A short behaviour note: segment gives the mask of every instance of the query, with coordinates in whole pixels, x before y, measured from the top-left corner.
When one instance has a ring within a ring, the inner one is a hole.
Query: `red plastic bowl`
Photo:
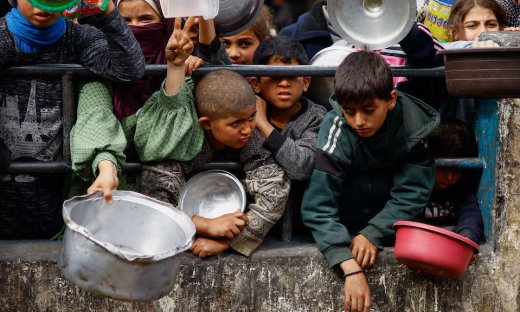
[[[461,277],[465,271],[473,254],[480,251],[479,246],[469,239],[453,232],[437,227],[417,222],[401,221],[393,224],[393,229],[397,231],[394,253],[397,260],[412,269],[428,274],[445,278],[455,279]]]

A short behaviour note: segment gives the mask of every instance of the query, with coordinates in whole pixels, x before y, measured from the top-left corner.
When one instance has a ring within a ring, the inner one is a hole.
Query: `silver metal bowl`
[[[244,211],[246,206],[246,193],[244,187],[236,177],[228,172],[220,170],[210,170],[198,174],[192,177],[186,184],[180,195],[179,204],[181,209],[209,219],[216,218],[228,213],[232,213],[238,210]]]
[[[367,46],[372,50],[385,48],[397,43],[405,37],[413,26],[417,14],[416,10],[417,4],[415,0],[327,0],[327,7],[331,23],[334,28],[343,39],[352,44],[359,47]]]
[[[65,277],[81,288],[94,294],[127,301],[153,301],[165,296],[173,289],[180,265],[181,259],[179,254],[188,249],[193,243],[195,232],[195,226],[187,215],[170,205],[138,193],[126,191],[113,191],[114,204],[108,205],[99,191],[89,195],[75,197],[64,202],[63,213],[66,229],[58,259],[58,266]]]
[[[339,66],[341,63],[350,53],[357,52],[357,49],[351,48],[349,44],[343,40],[340,40],[333,45],[327,48],[321,50],[310,60],[309,65],[318,66]],[[316,103],[324,105],[328,102],[330,97],[334,92],[334,77],[313,77],[308,90],[305,96]]]
[[[224,37],[232,36],[238,34],[251,26],[261,12],[264,0],[219,0],[219,10],[218,15],[213,19],[218,32],[222,32]]]

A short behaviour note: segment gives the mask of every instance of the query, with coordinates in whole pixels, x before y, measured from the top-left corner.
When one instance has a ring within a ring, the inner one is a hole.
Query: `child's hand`
[[[508,31],[515,32],[520,31],[520,27],[508,27],[504,29],[504,31]]]
[[[371,268],[374,264],[376,259],[377,253],[377,247],[371,243],[368,239],[361,234],[360,234],[353,238],[351,244],[350,249],[356,261],[362,269],[367,269]]]
[[[486,40],[488,41],[474,41],[472,45],[473,48],[477,48],[494,47],[499,47],[499,45],[495,42],[491,40]]]
[[[108,204],[112,204],[113,202],[111,190],[116,190],[118,186],[119,182],[118,177],[118,172],[116,167],[111,161],[107,160],[102,160],[98,165],[99,173],[97,179],[93,183],[88,189],[87,192],[88,194],[92,193],[97,190],[103,192],[105,200]]]
[[[216,239],[212,238],[201,237],[197,237],[194,242],[193,246],[189,250],[193,252],[193,254],[198,255],[202,259],[208,256],[215,256],[230,248],[230,246],[223,240]]]
[[[197,229],[197,233],[202,235],[206,235],[217,238],[221,238],[225,237],[229,239],[233,238],[241,232],[248,222],[247,218],[245,214],[239,210],[234,213],[226,214],[220,217],[213,219],[207,219],[196,216],[193,219]]]
[[[185,75],[189,77],[190,76],[191,76],[193,72],[201,66],[204,65],[204,61],[201,58],[191,55],[186,59],[185,64]]]
[[[364,273],[358,273],[345,278],[344,292],[345,296],[344,307],[344,311],[355,312],[369,312],[370,308],[372,305],[370,291],[366,277]],[[348,273],[358,271],[359,267],[354,259],[350,259],[341,263],[340,266],[344,273]]]
[[[189,17],[186,21],[183,30],[181,26],[182,24],[182,18],[179,17],[175,19],[174,30],[167,44],[166,49],[166,56],[168,64],[177,67],[185,66],[185,62],[191,54],[193,52],[194,46],[190,38],[188,33],[190,28],[193,23],[194,17]]]
[[[256,98],[256,108],[257,110],[255,118],[256,124],[256,128],[263,134],[265,138],[269,137],[274,128],[270,123],[266,115],[267,104],[266,103],[261,97],[257,95]]]
[[[267,119],[266,117],[266,113],[267,105],[265,101],[260,96],[256,95],[256,105],[257,113],[256,115],[257,119]]]

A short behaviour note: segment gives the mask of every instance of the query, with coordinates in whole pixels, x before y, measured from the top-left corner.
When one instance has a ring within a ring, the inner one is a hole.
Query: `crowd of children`
[[[111,204],[111,191],[117,189],[135,190],[175,205],[189,176],[208,162],[222,160],[240,162],[245,173],[244,185],[252,199],[245,213],[238,211],[212,220],[190,214],[198,235],[190,251],[201,257],[214,256],[230,248],[248,256],[258,247],[283,214],[290,194],[304,196],[294,207],[301,210],[301,217],[330,265],[343,271],[345,279],[345,310],[367,312],[372,305],[369,286],[363,271],[375,265],[378,250],[392,243],[395,236],[392,226],[396,221],[413,220],[448,227],[477,243],[483,240],[483,220],[475,195],[478,187],[474,173],[435,167],[434,158],[477,157],[477,143],[471,127],[474,104],[471,99],[450,99],[461,112],[452,113],[434,97],[415,97],[403,92],[392,75],[389,65],[397,65],[431,66],[443,64],[435,52],[441,49],[498,46],[494,41],[478,42],[480,32],[506,29],[515,23],[496,0],[458,0],[453,7],[450,18],[451,43],[440,44],[423,24],[416,23],[399,45],[375,53],[361,49],[345,58],[335,73],[335,89],[328,103],[315,103],[304,96],[312,77],[244,77],[230,70],[213,71],[197,82],[190,77],[200,66],[242,64],[290,66],[306,65],[314,54],[340,40],[329,21],[326,1],[317,1],[310,11],[276,35],[272,13],[266,6],[251,27],[236,35],[219,38],[213,22],[200,17],[170,19],[163,16],[159,0],[110,0],[106,9],[89,25],[66,20],[57,13],[48,13],[35,8],[26,0],[17,0],[8,14],[0,20],[0,68],[41,64],[81,64],[103,79],[81,80],[78,85],[77,120],[71,132],[71,151],[74,175],[67,178],[58,174],[10,174],[3,170],[13,161],[62,161],[61,77],[0,77],[0,239],[50,238],[61,229],[61,205],[65,197],[100,190]],[[166,64],[166,78],[144,77],[144,64]],[[121,172],[125,160],[144,163],[140,174]],[[416,82],[404,89],[413,94],[425,95]],[[468,124],[450,117],[460,117]]]

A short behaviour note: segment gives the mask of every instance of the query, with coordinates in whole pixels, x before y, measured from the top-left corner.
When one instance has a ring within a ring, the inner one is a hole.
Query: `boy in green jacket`
[[[372,267],[376,259],[377,250],[393,240],[395,233],[391,226],[397,221],[413,219],[427,203],[434,186],[435,169],[426,138],[439,124],[439,117],[435,110],[424,103],[408,95],[393,90],[393,82],[390,68],[382,57],[373,52],[361,51],[349,55],[338,67],[335,77],[335,94],[330,101],[334,109],[326,115],[319,132],[314,170],[303,199],[302,212],[303,221],[311,230],[320,250],[326,257],[330,267],[340,266],[345,274],[345,310],[350,311],[369,311],[372,304],[368,285],[363,269]]]

